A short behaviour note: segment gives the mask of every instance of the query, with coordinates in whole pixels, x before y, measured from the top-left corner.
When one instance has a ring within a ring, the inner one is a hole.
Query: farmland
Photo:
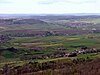
[[[24,74],[24,69],[27,74],[28,75],[33,74],[38,75],[42,75],[41,72],[45,73],[49,75],[48,73],[52,73],[57,72],[61,69],[61,71],[63,71],[64,75],[68,74],[71,75],[77,75],[79,69],[74,68],[70,70],[69,71],[68,67],[72,68],[74,66],[79,68],[84,68],[83,65],[83,64],[87,64],[91,63],[91,64],[94,68],[94,62],[98,63],[99,64],[98,62],[100,58],[100,21],[99,23],[100,17],[98,16],[99,17],[95,16],[34,16],[29,19],[29,17],[27,18],[24,17],[20,19],[21,18],[11,18],[7,19],[1,18],[0,21],[0,74],[2,75],[6,73],[1,74],[3,68],[4,69],[5,67],[11,70],[8,74],[14,75],[19,74]],[[96,71],[100,69],[100,67],[96,67],[98,68],[94,70]],[[27,65],[29,69],[29,71],[26,71]],[[68,73],[66,72],[65,74],[65,69],[68,69]],[[19,72],[20,68],[22,72]],[[51,66],[55,66],[56,67],[51,67]],[[83,71],[81,69],[79,71]],[[98,74],[100,71],[97,72],[97,73]],[[79,67],[77,66],[82,65]],[[62,74],[62,72],[59,72],[60,73]],[[34,68],[31,67],[34,66]],[[13,72],[14,72],[16,73],[14,74]],[[16,71],[17,69],[17,72],[14,71]],[[41,67],[42,65],[42,69]]]

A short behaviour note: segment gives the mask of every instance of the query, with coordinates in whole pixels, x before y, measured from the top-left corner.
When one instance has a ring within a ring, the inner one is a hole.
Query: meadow
[[[100,49],[100,39],[96,37],[100,37],[100,34],[89,34],[87,35],[83,35],[67,36],[53,36],[41,37],[37,36],[29,37],[12,37],[13,39],[9,41],[9,43],[4,44],[0,45],[1,47],[5,48],[9,47],[13,47],[19,50],[17,53],[6,51],[4,51],[0,54],[2,55],[6,58],[5,59],[1,59],[0,64],[2,67],[3,65],[1,64],[9,63],[13,63],[17,65],[19,64],[19,65],[24,63],[25,62],[30,60],[26,60],[24,61],[20,60],[20,56],[26,53],[32,54],[32,56],[38,56],[50,54],[52,55],[53,54],[56,52],[72,52],[76,50],[80,50],[81,47],[84,46],[91,48],[93,48]],[[50,61],[62,59],[66,59],[81,58],[79,57],[85,58],[89,57],[90,58],[96,58],[100,57],[100,53],[96,54],[94,53],[90,53],[92,54],[81,54],[75,57],[68,57],[52,58],[45,59],[31,60],[34,61],[42,62],[46,61]],[[61,47],[68,48],[65,50],[58,50],[58,48],[59,48]],[[36,49],[36,51],[33,50]]]
[[[47,72],[57,72],[58,74],[61,73],[61,71],[66,72],[65,70],[67,69],[70,70],[70,74],[68,75],[74,75],[73,72],[77,72],[76,73],[75,75],[77,75],[78,69],[75,68],[79,67],[80,69],[79,65],[84,68],[84,63],[85,63],[91,67],[91,72],[93,69],[90,64],[88,63],[92,63],[93,66],[95,61],[99,65],[98,60],[100,57],[100,29],[99,31],[100,25],[100,17],[98,18],[93,17],[86,16],[88,17],[82,16],[76,16],[67,17],[67,19],[64,18],[60,16],[58,19],[57,15],[54,19],[54,17],[39,17],[39,20],[31,19],[24,19],[20,20],[16,18],[17,19],[13,19],[7,20],[5,19],[1,20],[2,23],[0,27],[0,75],[3,68],[7,69],[5,68],[11,69],[11,74],[14,70],[16,74],[16,72],[25,70],[27,68],[31,68],[28,70],[34,70],[31,72],[38,72],[36,73],[42,72],[40,73],[44,72],[48,74]],[[26,75],[30,75],[30,71],[26,73],[28,74]],[[98,69],[94,69],[94,70],[98,71]],[[79,53],[79,51],[81,52],[83,53]],[[86,51],[84,52],[81,51]],[[54,67],[51,66],[56,66]],[[72,67],[75,66],[74,68]]]

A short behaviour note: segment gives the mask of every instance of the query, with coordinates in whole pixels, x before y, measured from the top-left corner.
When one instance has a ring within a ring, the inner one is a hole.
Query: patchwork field
[[[94,16],[47,16],[35,16],[31,18],[20,19],[18,18],[12,19],[14,18],[6,19],[0,19],[0,75],[24,75],[25,72],[28,75],[54,75],[50,73],[54,73],[57,72],[58,74],[59,75],[76,75],[80,74],[82,71],[83,75],[85,73],[92,75],[92,69],[94,74],[99,74],[100,70],[99,72],[100,67],[98,65],[100,62],[98,62],[98,59],[100,59],[100,17]],[[83,64],[86,64],[85,69],[88,65],[89,69],[90,67],[91,73],[89,73],[82,68],[84,68]],[[79,70],[77,69],[80,68]],[[68,72],[65,71],[67,70]],[[96,65],[95,63],[96,61]]]

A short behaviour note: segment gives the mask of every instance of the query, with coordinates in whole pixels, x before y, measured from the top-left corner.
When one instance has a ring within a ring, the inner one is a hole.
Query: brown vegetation
[[[46,62],[41,63],[35,62],[30,62],[22,66],[18,66],[14,67],[9,66],[6,64],[2,69],[1,71],[0,69],[0,75],[99,75],[100,73],[100,58],[99,58],[92,60],[90,59],[86,60],[82,58],[77,58],[79,59],[69,60],[71,59],[66,60],[66,59],[59,60]]]

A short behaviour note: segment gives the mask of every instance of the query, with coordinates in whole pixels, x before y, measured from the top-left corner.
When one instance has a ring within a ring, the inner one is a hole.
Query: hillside
[[[12,17],[6,17],[0,18],[0,75],[99,75],[100,73],[100,65],[99,67],[100,61],[100,20],[100,16],[79,16],[59,15],[55,15],[49,16],[51,15],[47,16],[26,16],[20,17],[22,16]]]

